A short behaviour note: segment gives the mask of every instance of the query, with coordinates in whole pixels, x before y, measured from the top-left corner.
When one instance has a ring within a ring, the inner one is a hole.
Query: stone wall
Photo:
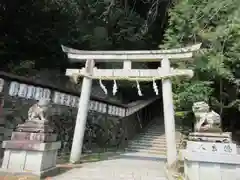
[[[49,98],[52,100],[53,105],[52,109],[53,113],[50,120],[54,123],[55,131],[58,135],[58,139],[62,142],[61,153],[67,153],[70,151],[76,119],[78,102],[79,99],[76,93],[67,93],[60,90],[47,87],[41,84],[36,84],[29,82],[23,81],[20,79],[13,79],[5,77],[3,87],[0,92],[0,96],[4,101],[0,116],[0,127],[1,129],[0,140],[5,140],[10,139],[12,131],[15,129],[17,124],[22,123],[27,119],[27,110],[42,97]],[[115,103],[95,99],[90,101],[89,112],[83,150],[86,151],[107,148],[120,148],[126,145],[128,140],[130,139],[144,127],[140,125],[139,119],[143,113],[140,113],[147,110],[142,106],[142,110],[131,114],[126,105],[113,104]],[[1,88],[1,82],[0,84],[0,90]],[[131,107],[130,109],[135,109]]]

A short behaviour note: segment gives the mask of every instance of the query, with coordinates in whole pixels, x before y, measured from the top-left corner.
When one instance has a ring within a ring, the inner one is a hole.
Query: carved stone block
[[[193,180],[204,180],[209,179],[210,174],[212,180],[216,180],[223,179],[221,180],[230,179],[238,180],[240,177],[239,173],[240,167],[240,156],[237,151],[237,147],[236,144],[230,143],[203,142],[187,141],[187,149],[183,151],[184,169],[184,175],[186,179]]]
[[[198,152],[205,153],[209,153],[226,154],[237,154],[237,148],[236,144],[230,143],[225,143],[207,142],[202,142],[188,141],[187,144],[187,151]]]
[[[23,141],[21,140],[29,141],[46,142],[52,142],[56,141],[57,137],[57,135],[56,134],[46,133],[40,133],[24,132],[13,132],[11,138],[11,140],[16,141]]]
[[[18,125],[16,130],[20,132],[32,132],[51,133],[53,132],[53,128],[47,123],[39,123],[32,121],[28,121],[23,124]]]
[[[47,143],[41,142],[24,140],[20,141],[15,140],[12,140],[8,141],[3,141],[2,146],[3,148],[8,149],[15,149],[17,152],[17,150],[40,151],[46,151],[59,149],[61,144],[59,143],[61,142],[45,142]]]

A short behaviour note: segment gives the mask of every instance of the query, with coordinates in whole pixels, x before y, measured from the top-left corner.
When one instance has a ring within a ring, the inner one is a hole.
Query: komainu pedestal
[[[57,152],[61,145],[61,143],[56,141],[57,135],[52,133],[53,130],[46,119],[47,112],[49,103],[41,99],[37,104],[33,105],[29,110],[28,119],[25,123],[17,126],[16,131],[12,133],[11,140],[3,142],[2,146],[5,150],[4,152],[4,156],[1,170],[11,173],[20,173],[36,175],[41,177],[46,176],[56,170],[56,164]]]

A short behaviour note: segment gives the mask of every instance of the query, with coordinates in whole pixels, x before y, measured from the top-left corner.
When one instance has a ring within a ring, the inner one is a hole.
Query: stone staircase
[[[148,154],[156,155],[160,155],[165,156],[166,154],[166,142],[164,129],[164,125],[160,125],[160,124],[155,123],[153,124],[143,132],[139,134],[136,138],[130,141],[127,148],[126,149],[127,152],[134,152]],[[178,148],[180,144],[181,133],[177,131],[176,132],[176,144]]]

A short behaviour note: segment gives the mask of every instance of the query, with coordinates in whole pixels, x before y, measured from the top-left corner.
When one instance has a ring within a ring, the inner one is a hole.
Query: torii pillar
[[[91,92],[92,86],[92,79],[89,77],[84,77],[83,80],[82,86],[80,100],[79,98],[78,110],[75,127],[72,145],[71,150],[70,159],[70,163],[77,163],[80,159],[81,157],[83,144],[84,140],[84,136],[87,118],[88,110],[90,99]],[[85,66],[86,72],[91,76],[93,70],[94,64],[94,60],[87,60]]]
[[[168,78],[164,79],[162,79],[162,94],[163,102],[164,118],[165,134],[166,138],[167,152],[167,159],[168,165],[172,165],[176,162],[177,158],[177,152],[175,134],[175,120],[174,115],[175,117],[173,100],[172,89],[172,83],[170,79]],[[166,72],[170,72],[171,69],[169,60],[168,58],[164,58],[161,62],[161,66]]]

